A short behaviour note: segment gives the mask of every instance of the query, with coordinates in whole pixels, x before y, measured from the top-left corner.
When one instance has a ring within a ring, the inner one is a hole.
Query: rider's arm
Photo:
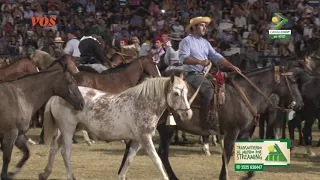
[[[229,68],[233,67],[233,64],[231,63],[219,53],[214,50],[214,49],[208,41],[209,51],[208,59],[225,67]]]
[[[190,44],[186,39],[184,39],[180,42],[179,47],[179,59],[182,64],[192,64],[196,65],[197,64],[201,64],[201,60],[194,58],[190,57],[190,53],[191,49]]]

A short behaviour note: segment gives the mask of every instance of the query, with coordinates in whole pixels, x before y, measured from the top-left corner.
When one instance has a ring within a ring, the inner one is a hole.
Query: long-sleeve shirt
[[[75,38],[70,40],[67,43],[65,49],[64,47],[64,52],[67,54],[69,54],[73,56],[74,57],[80,57],[79,44],[79,40]]]
[[[223,57],[222,55],[216,52],[208,41],[201,37],[197,37],[193,35],[189,35],[186,37],[180,42],[179,47],[179,59],[182,64],[184,60],[184,59],[188,57],[197,58],[195,59],[204,60],[209,60],[213,62],[214,63],[218,63]],[[184,64],[184,71],[193,71],[202,72],[204,68],[202,65],[194,65]]]

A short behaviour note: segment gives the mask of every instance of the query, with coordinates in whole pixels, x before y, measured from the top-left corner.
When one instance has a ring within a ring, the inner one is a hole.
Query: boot
[[[200,103],[200,108],[199,115],[201,123],[203,129],[209,129],[209,132],[212,134],[210,135],[215,135],[219,134],[219,127],[218,120],[215,116],[214,114],[211,106],[212,100],[204,99],[203,98],[201,105]]]

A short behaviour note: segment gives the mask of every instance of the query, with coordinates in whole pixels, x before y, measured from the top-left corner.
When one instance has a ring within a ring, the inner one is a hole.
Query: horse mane
[[[22,79],[33,76],[40,74],[43,74],[51,72],[60,71],[62,70],[59,69],[55,69],[57,70],[52,70],[42,71],[34,73],[26,74],[22,76],[20,76],[14,79],[2,80],[0,80],[0,83],[11,82]]]
[[[161,96],[165,91],[167,86],[170,81],[170,78],[168,77],[155,77],[157,78],[153,78],[147,79],[140,84],[139,84],[120,93],[120,95],[126,94],[136,98],[142,96],[147,99],[148,99]],[[177,78],[174,79],[177,80]]]

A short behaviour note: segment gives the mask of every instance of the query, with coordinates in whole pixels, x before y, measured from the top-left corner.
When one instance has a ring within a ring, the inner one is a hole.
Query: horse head
[[[62,70],[62,72],[61,70],[62,75],[57,77],[52,83],[53,85],[54,93],[59,96],[66,100],[66,101],[72,105],[73,105],[76,110],[83,110],[84,106],[84,100],[82,95],[78,88],[77,84],[71,73],[67,70],[68,66],[68,59],[66,58],[70,58],[69,55],[65,55],[53,62],[48,69],[52,70],[51,69],[55,70],[58,68],[57,67]]]
[[[299,110],[303,107],[304,103],[298,87],[296,79],[293,72],[285,72],[284,68],[278,66],[274,66],[274,80],[275,84],[273,92],[280,96],[286,103],[290,109]]]
[[[158,68],[156,63],[153,61],[152,57],[148,56],[142,56],[144,57],[140,57],[136,60],[139,61],[140,65],[143,70],[144,71],[150,75],[154,77],[161,77],[161,75]]]
[[[188,93],[188,89],[187,85],[180,75],[180,79],[179,77],[171,76],[166,89],[166,99],[168,106],[178,113],[182,120],[190,120],[192,117],[193,111],[192,111],[187,97]]]

